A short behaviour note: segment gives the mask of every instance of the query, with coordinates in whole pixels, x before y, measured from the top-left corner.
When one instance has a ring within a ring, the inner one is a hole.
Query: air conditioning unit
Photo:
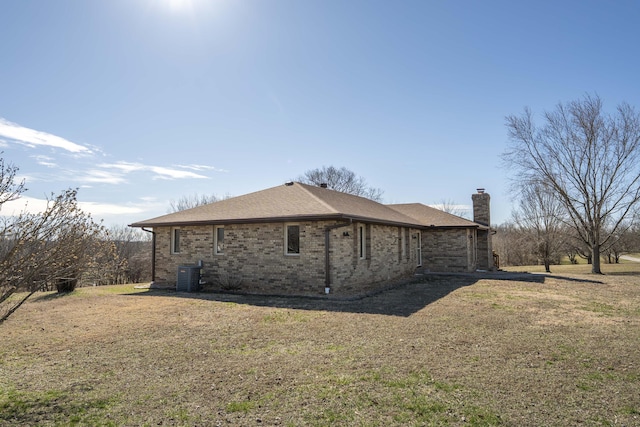
[[[186,265],[182,266],[179,266],[177,271],[176,292],[198,292],[200,289],[200,271],[203,266],[197,265]]]

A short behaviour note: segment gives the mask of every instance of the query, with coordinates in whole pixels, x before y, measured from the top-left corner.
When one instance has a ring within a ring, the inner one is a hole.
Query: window
[[[359,258],[361,259],[365,259],[366,257],[366,229],[364,225],[359,225],[358,228],[358,248]]]
[[[180,253],[180,232],[181,232],[180,228],[172,228],[171,231],[171,252],[172,254],[176,254]]]
[[[224,227],[222,226],[216,226],[214,229],[214,252],[216,255],[220,255],[224,254]]]
[[[402,228],[402,233],[401,237],[402,251],[402,258],[408,258],[407,247],[407,236],[410,230]]]
[[[285,255],[299,255],[300,251],[300,227],[297,225],[286,225],[285,230]]]

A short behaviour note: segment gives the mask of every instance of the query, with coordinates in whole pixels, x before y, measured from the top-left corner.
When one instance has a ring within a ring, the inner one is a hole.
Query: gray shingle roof
[[[412,203],[410,204],[392,204],[387,206],[416,220],[422,225],[428,227],[434,226],[437,227],[465,227],[463,228],[476,227],[486,229],[487,227],[466,219],[443,211],[435,208],[418,203]]]
[[[328,189],[296,182],[290,185],[283,185],[178,212],[130,224],[135,227],[148,227],[185,225],[288,221],[296,221],[316,219],[351,219],[402,226],[418,226],[422,224],[415,218],[408,216],[400,211],[368,199]]]

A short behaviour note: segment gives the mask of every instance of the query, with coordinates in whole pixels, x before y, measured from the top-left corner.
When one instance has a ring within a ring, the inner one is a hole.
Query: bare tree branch
[[[457,204],[452,200],[443,199],[440,203],[431,205],[430,206],[448,213],[464,218],[469,219],[470,213],[470,209],[468,206]]]
[[[331,166],[328,167],[324,166],[320,168],[307,171],[302,175],[297,178],[297,181],[308,184],[315,185],[326,184],[328,188],[338,191],[367,198],[376,201],[381,202],[383,191],[378,188],[370,187],[364,178],[358,176],[352,171],[344,167],[338,168]]]
[[[10,163],[5,163],[4,157],[0,157],[0,209],[5,202],[16,200],[26,189],[24,180],[16,183],[15,178],[18,168]],[[0,152],[0,156],[4,153]]]
[[[169,208],[167,213],[172,213],[189,209],[199,206],[212,203],[228,198],[228,196],[221,198],[214,194],[208,195],[201,195],[194,193],[195,194],[187,195],[183,196],[177,200],[171,200]]]

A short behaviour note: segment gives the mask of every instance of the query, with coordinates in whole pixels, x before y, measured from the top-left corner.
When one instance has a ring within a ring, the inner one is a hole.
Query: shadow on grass
[[[166,296],[171,293],[174,297],[236,303],[256,306],[308,310],[316,310],[334,312],[346,312],[408,317],[460,288],[472,285],[483,279],[513,281],[525,281],[543,284],[547,278],[588,283],[603,283],[599,281],[543,274],[504,272],[492,273],[426,273],[416,276],[409,282],[385,289],[365,296],[346,298],[331,296],[306,296],[262,295],[235,293],[202,292],[194,293],[176,292],[172,290],[151,290],[147,292],[128,294],[132,296]]]
[[[513,279],[505,278],[496,280],[511,280],[532,281],[536,282],[543,283],[545,278],[549,278],[566,281],[579,283],[598,284],[604,284],[604,282],[600,280],[595,280],[583,278],[573,277],[564,276],[551,273],[514,273],[505,273],[508,275],[516,275]],[[538,278],[532,280],[527,280],[526,275]]]
[[[43,302],[55,300],[71,295],[74,292],[59,292],[61,293],[56,292],[50,293],[48,291],[48,293],[41,295],[36,296],[32,296],[30,300],[33,302]]]
[[[568,277],[551,274],[547,277],[553,278],[559,280],[581,283],[600,284],[604,284],[604,282],[599,280],[593,280],[581,278]]]
[[[640,275],[640,272],[636,271],[618,271],[616,272],[609,272],[605,273],[606,275],[611,276],[636,276]]]
[[[112,399],[77,399],[70,393],[58,390],[52,390],[41,392],[27,392],[12,390],[0,389],[0,425],[103,425],[103,422],[96,422],[101,418],[100,414],[110,405]],[[98,414],[97,419],[92,413]]]

